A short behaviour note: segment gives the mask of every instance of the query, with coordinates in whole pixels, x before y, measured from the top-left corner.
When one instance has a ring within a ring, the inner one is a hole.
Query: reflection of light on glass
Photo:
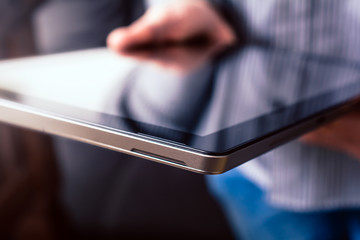
[[[144,67],[137,71],[136,78],[126,99],[129,117],[139,121],[183,131],[188,129],[192,124],[194,116],[200,115],[198,112],[205,108],[203,99],[204,95],[208,94],[207,90],[209,85],[211,72],[209,67],[205,67],[198,69],[190,74],[185,76],[177,76],[172,72],[164,71],[160,71],[156,68],[150,67]]]
[[[103,109],[104,105],[108,99],[108,94],[113,91],[114,86],[121,86],[121,81],[126,80],[126,76],[136,63],[133,61],[125,60],[104,49],[92,50],[62,54],[52,56],[44,58],[30,58],[22,60],[8,61],[0,63],[0,88],[29,96],[33,96],[40,98],[84,108],[84,106],[90,110],[98,111]]]

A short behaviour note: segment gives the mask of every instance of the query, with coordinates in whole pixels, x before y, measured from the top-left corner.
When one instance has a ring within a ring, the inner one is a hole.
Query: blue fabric
[[[245,178],[236,169],[221,175],[207,177],[209,187],[211,191],[220,202],[228,219],[236,237],[245,240],[249,239],[276,240],[286,239],[298,240],[321,239],[325,240],[350,238],[355,240],[360,239],[360,209],[355,209],[339,210],[312,212],[298,212],[281,209],[270,205],[265,198],[265,193],[258,187]]]

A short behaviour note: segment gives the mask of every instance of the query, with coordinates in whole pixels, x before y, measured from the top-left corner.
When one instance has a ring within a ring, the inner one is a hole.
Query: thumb
[[[112,31],[109,35],[107,39],[107,44],[109,48],[117,52],[120,52],[134,46],[141,45],[151,42],[154,40],[154,35],[152,31],[152,29],[144,27],[140,28],[129,27],[125,27],[123,28],[119,28]]]
[[[107,45],[112,49],[118,52],[122,51],[135,46],[139,46],[149,44],[155,44],[162,39],[160,39],[168,27],[170,21],[163,14],[153,10],[154,11],[149,11],[143,16],[135,22],[128,27],[123,27],[113,30],[109,35],[107,39]],[[157,16],[153,13],[158,13]]]

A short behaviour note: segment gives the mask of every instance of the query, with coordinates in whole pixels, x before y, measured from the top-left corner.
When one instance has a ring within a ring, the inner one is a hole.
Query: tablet
[[[219,174],[235,167],[301,135],[337,117],[357,103],[360,90],[360,70],[359,63],[336,58],[255,46],[249,46],[233,50],[212,59],[197,58],[180,49],[175,51],[184,61],[178,64],[172,59],[160,59],[159,55],[155,55],[153,61],[141,60],[120,56],[104,48],[45,56],[4,61],[0,62],[0,121],[10,124],[76,140],[136,156],[191,171],[206,174]]]

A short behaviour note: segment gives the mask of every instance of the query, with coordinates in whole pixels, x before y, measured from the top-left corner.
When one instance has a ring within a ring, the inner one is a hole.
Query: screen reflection
[[[335,57],[304,53],[282,49],[273,49],[257,45],[250,45],[225,52],[213,60],[203,61],[196,69],[183,66],[181,60],[175,63],[168,64],[167,50],[161,55],[150,52],[142,60],[149,63],[138,67],[130,76],[124,85],[120,86],[121,91],[111,96],[112,104],[117,106],[118,111],[117,115],[127,119],[125,122],[119,119],[105,120],[104,124],[120,129],[125,128],[136,133],[142,133],[180,142],[189,146],[212,152],[224,152],[290,125],[355,97],[360,89],[360,78],[359,64],[351,60],[343,60]],[[170,58],[179,59],[189,53],[187,48],[175,47]]]

